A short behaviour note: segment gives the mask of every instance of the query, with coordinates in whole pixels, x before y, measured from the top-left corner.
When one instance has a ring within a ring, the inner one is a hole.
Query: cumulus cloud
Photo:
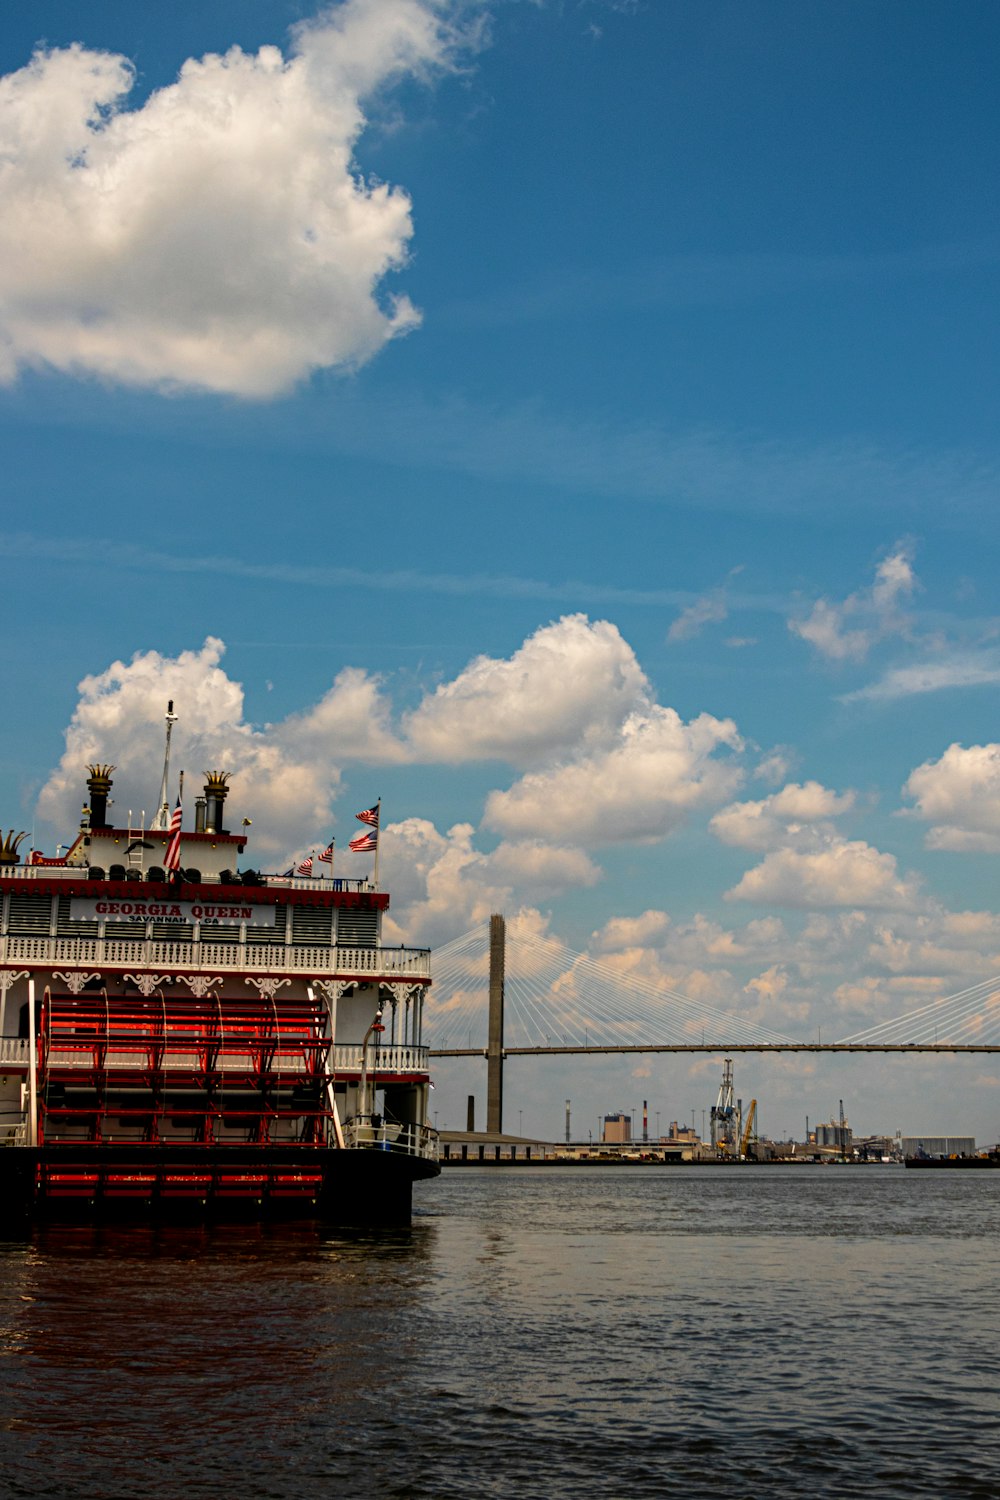
[[[272,730],[280,742],[304,756],[322,761],[335,746],[338,757],[376,764],[392,764],[409,760],[409,751],[392,728],[392,707],[382,691],[380,680],[361,669],[345,667],[336,677],[332,686],[316,705],[285,720]]]
[[[875,579],[870,588],[856,592],[837,604],[824,599],[817,600],[807,615],[788,620],[789,629],[831,661],[862,660],[875,642],[891,634],[907,633],[909,622],[900,604],[917,587],[909,546],[900,544],[877,566]]]
[[[602,928],[592,934],[588,945],[590,952],[597,956],[649,945],[666,934],[671,920],[666,912],[650,909],[636,917],[613,917]]]
[[[549,848],[536,844],[502,844],[489,853],[476,849],[472,824],[457,824],[442,834],[429,819],[410,818],[384,828],[382,839],[382,868],[391,872],[392,916],[384,931],[388,939],[440,943],[488,920],[490,913],[537,899],[549,899],[572,887],[593,885],[600,873],[581,851],[568,848]]]
[[[753,772],[754,779],[763,781],[772,785],[776,785],[785,780],[795,765],[796,757],[795,752],[789,747],[781,745],[774,747],[763,756]]]
[[[953,742],[938,760],[925,762],[911,773],[902,791],[916,802],[912,813],[932,825],[924,839],[929,849],[980,852],[1000,852],[1000,745],[993,743],[966,747]]]
[[[233,772],[228,825],[236,828],[245,813],[254,823],[253,857],[266,861],[327,837],[341,774],[339,764],[364,750],[391,760],[395,744],[386,730],[377,685],[355,672],[342,673],[316,709],[277,724],[257,727],[246,721],[243,687],[229,677],[222,665],[224,643],[210,636],[200,648],[169,657],[155,651],[137,652],[129,662],[119,661],[80,682],[78,704],[66,733],[66,752],[42,789],[37,812],[62,836],[74,825],[85,790],[85,764],[95,761],[115,763],[115,817],[154,815],[162,770],[164,714],[168,700],[174,700],[179,718],[173,734],[172,774],[184,768],[188,777],[186,799],[200,789],[203,771],[221,769]]]
[[[648,701],[649,685],[631,649],[613,624],[576,614],[538,629],[509,659],[478,657],[452,681],[441,685],[404,719],[404,728],[416,757],[453,763],[494,758],[527,767],[572,748],[609,744],[630,712]]]
[[[848,811],[854,805],[854,793],[839,795],[813,780],[803,784],[789,783],[780,791],[762,800],[730,804],[714,815],[709,825],[713,833],[723,842],[731,846],[754,850],[771,850],[786,844],[801,842],[819,834],[825,829],[826,821]]]
[[[317,368],[357,366],[420,320],[407,297],[381,291],[387,274],[405,265],[413,226],[407,193],[362,175],[353,156],[372,96],[401,76],[425,76],[452,65],[464,39],[435,0],[346,0],[293,31],[289,57],[270,45],[251,55],[237,48],[185,62],[176,81],[129,109],[135,69],[124,57],[79,46],[38,51],[27,66],[0,79],[0,188],[4,203],[0,240],[0,378],[11,379],[26,365],[162,388],[183,387],[260,398],[283,392]]]
[[[613,746],[527,775],[506,791],[493,791],[487,800],[484,824],[507,835],[564,836],[567,829],[582,843],[656,840],[669,834],[693,809],[717,803],[734,790],[743,774],[732,762],[715,758],[716,750],[743,748],[734,723],[703,714],[686,724],[674,709],[655,706],[627,717]]]
[[[806,852],[786,847],[767,854],[762,863],[747,872],[726,895],[726,900],[743,900],[771,906],[810,909],[837,907],[872,909],[912,908],[919,897],[915,880],[898,876],[895,858],[862,841],[850,841],[831,835],[823,847]]]

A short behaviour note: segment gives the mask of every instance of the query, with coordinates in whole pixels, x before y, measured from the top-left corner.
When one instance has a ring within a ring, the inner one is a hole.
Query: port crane
[[[755,1137],[755,1128],[757,1116],[757,1098],[752,1099],[744,1118],[742,1101],[735,1096],[732,1058],[724,1059],[724,1071],[716,1102],[711,1111],[711,1143],[718,1155],[735,1160],[746,1160],[751,1139]]]
[[[755,1126],[757,1106],[757,1101],[755,1097],[751,1100],[741,1141],[740,1154],[741,1158],[747,1158],[750,1141],[755,1132]]]
[[[724,1061],[724,1072],[716,1102],[710,1110],[711,1130],[710,1137],[713,1148],[721,1155],[739,1158],[741,1127],[741,1105],[735,1098],[732,1059],[727,1057]]]

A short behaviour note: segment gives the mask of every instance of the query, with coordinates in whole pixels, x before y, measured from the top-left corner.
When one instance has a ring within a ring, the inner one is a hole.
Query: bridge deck
[[[534,1055],[587,1055],[666,1053],[695,1053],[715,1055],[721,1053],[926,1053],[937,1054],[1000,1053],[1000,1044],[898,1043],[824,1043],[816,1042],[734,1043],[719,1041],[714,1043],[678,1044],[669,1043],[614,1045],[581,1045],[518,1047],[504,1047],[503,1057]],[[487,1048],[429,1049],[429,1058],[464,1057],[486,1058]]]

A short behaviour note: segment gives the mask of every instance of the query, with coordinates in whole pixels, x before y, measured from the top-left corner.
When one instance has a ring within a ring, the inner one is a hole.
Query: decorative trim
[[[221,987],[223,981],[221,976],[211,977],[200,975],[195,976],[177,975],[178,981],[188,985],[196,999],[203,999],[213,987]]]
[[[336,981],[314,980],[313,987],[327,1000],[328,1004],[339,1002],[346,992],[357,987],[363,981],[355,980]]]
[[[247,985],[251,985],[258,989],[261,998],[273,1000],[277,990],[291,983],[290,978],[283,978],[267,977],[259,979],[255,977],[247,977],[243,980]]]
[[[380,992],[384,991],[388,993],[394,1005],[401,1000],[407,1001],[422,996],[426,993],[426,986],[419,983],[409,983],[399,982],[387,983],[382,981],[379,986]]]
[[[157,976],[149,972],[138,976],[126,974],[122,977],[126,980],[134,983],[144,997],[149,998],[158,986],[165,983],[169,984],[173,982],[169,975]]]
[[[65,972],[53,971],[53,978],[63,981],[71,994],[78,995],[91,980],[101,980],[101,973],[86,974],[82,971],[75,971]]]

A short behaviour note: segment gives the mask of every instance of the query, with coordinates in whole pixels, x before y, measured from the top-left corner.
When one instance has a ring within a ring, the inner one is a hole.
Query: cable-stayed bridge
[[[737,1010],[717,1009],[639,975],[573,950],[551,937],[507,930],[502,975],[493,974],[493,1028],[491,1033],[490,933],[485,924],[441,947],[435,954],[435,976],[426,1011],[426,1039],[434,1057],[686,1052],[954,1053],[1000,1053],[1000,975],[841,1038],[797,1037],[767,1027]],[[496,1016],[498,992],[501,997],[499,1031]]]

